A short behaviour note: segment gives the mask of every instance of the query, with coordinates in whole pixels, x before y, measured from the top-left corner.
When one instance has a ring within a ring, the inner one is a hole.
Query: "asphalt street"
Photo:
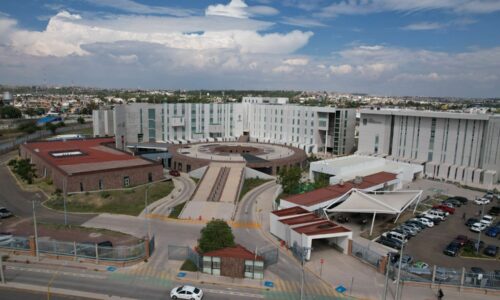
[[[4,300],[17,300],[21,299],[26,300],[34,300],[47,299],[47,293],[43,293],[31,291],[0,287],[0,298]],[[50,297],[51,300],[71,300],[84,299],[84,298],[72,296],[65,296],[61,295],[51,294]]]
[[[6,270],[6,281],[11,282],[29,284],[46,287],[57,288],[94,293],[139,299],[169,299],[170,290],[176,286],[186,284],[170,278],[155,278],[147,276],[137,276],[126,274],[121,274],[110,272],[96,272],[81,270],[71,270],[54,267],[41,266],[9,263]],[[196,284],[196,286],[202,289],[206,295],[203,299],[263,299],[262,290],[243,288],[222,288],[224,287],[205,284]],[[28,290],[27,295],[32,294]],[[63,299],[72,299],[70,298],[60,298]]]

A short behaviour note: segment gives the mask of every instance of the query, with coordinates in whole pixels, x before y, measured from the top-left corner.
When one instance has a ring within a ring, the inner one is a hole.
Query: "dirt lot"
[[[481,267],[487,271],[500,270],[500,260],[456,257],[444,256],[443,251],[450,242],[458,235],[465,235],[470,238],[478,240],[478,234],[473,232],[464,224],[463,215],[465,212],[467,218],[476,217],[481,207],[471,201],[466,205],[456,209],[455,214],[448,216],[447,220],[432,228],[427,228],[409,241],[407,248],[405,248],[405,254],[409,254],[417,260],[421,260],[432,265],[434,264],[439,266],[459,269],[463,267],[470,270],[470,267]],[[487,245],[491,244],[500,246],[500,239],[487,236],[483,232],[480,239]],[[497,205],[497,200],[486,206],[484,210],[486,214],[491,207]]]
[[[67,226],[56,224],[50,224],[38,223],[38,235],[40,239],[47,238],[62,241],[69,241],[98,243],[104,241],[111,241],[115,245],[137,245],[138,239],[130,235],[110,230],[89,228],[72,225]],[[27,237],[34,235],[34,227],[31,219],[20,219],[16,217],[10,217],[12,218],[2,220],[0,226],[0,232],[14,234],[12,235]]]

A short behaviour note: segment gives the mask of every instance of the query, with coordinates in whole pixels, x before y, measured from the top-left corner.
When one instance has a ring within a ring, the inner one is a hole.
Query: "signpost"
[[[320,260],[320,278],[322,276],[322,272],[324,261],[324,260],[322,257]]]

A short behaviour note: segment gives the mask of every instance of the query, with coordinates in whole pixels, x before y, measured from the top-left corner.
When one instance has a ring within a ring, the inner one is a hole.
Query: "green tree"
[[[226,221],[220,219],[216,219],[209,222],[207,224],[201,231],[201,236],[198,242],[198,246],[200,251],[204,253],[229,247],[235,246],[234,237],[231,227],[227,223]]]
[[[17,174],[25,181],[29,184],[33,184],[33,179],[36,178],[36,170],[33,164],[31,164],[29,159],[21,159],[16,162],[17,163],[12,163],[14,172]],[[9,165],[11,165],[11,162],[9,162]]]
[[[32,122],[28,122],[21,124],[18,126],[18,130],[19,130],[28,134],[34,133],[35,131],[39,130],[39,128],[34,121]]]
[[[36,115],[37,113],[37,111],[33,108],[29,107],[31,108],[27,108],[25,111],[25,115],[26,114],[31,117]]]
[[[0,108],[0,117],[3,118],[8,119],[21,118],[22,114],[20,110],[12,106],[7,105]]]
[[[319,173],[316,177],[314,183],[314,188],[317,189],[325,187],[329,185],[329,177],[328,175],[323,173]]]
[[[84,124],[85,123],[85,119],[84,118],[80,116],[79,118],[78,116],[77,122],[80,124]]]
[[[300,183],[301,174],[301,170],[299,167],[295,167],[287,168],[285,167],[280,170],[278,174],[278,183],[282,185],[284,194],[293,194],[298,192],[298,188]]]

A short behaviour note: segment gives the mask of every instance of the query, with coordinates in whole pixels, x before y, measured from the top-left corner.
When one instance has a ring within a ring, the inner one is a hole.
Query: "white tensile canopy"
[[[401,213],[412,204],[416,202],[414,209],[414,213],[422,194],[421,190],[392,191],[366,192],[356,189],[352,189],[349,196],[341,203],[334,207],[324,209],[328,213],[340,212],[359,213],[372,213],[373,217],[370,231],[370,235],[372,234],[375,217],[377,213],[382,214],[390,214],[397,215],[396,221],[397,221]]]

